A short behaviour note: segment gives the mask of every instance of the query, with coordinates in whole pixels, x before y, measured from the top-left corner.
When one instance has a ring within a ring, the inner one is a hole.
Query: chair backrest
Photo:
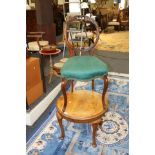
[[[94,20],[87,16],[75,16],[66,20],[65,24],[64,25],[64,42],[65,40],[67,47],[68,45],[69,55],[71,56],[79,54],[81,55],[83,53],[87,52],[90,54],[92,49],[94,48],[97,43],[99,39],[99,28],[95,20]],[[87,27],[88,24],[93,24],[95,28],[95,31],[87,31],[86,27]]]

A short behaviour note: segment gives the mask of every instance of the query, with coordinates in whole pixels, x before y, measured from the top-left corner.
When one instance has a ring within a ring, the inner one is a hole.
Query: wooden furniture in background
[[[45,34],[43,38],[44,40],[48,40],[49,42],[49,44],[56,44],[56,24],[54,23],[49,24],[47,25],[48,24],[37,25],[38,31],[46,32],[45,33]]]
[[[51,23],[45,24],[47,23],[43,24],[45,23],[42,24],[38,23],[38,19],[36,14],[36,10],[34,9],[32,10],[26,10],[26,30],[27,34],[29,32],[45,32],[44,36],[42,37],[44,41],[45,40],[49,41],[50,44],[55,44],[56,42],[56,27],[55,23]],[[40,17],[41,19],[44,17]]]
[[[27,32],[26,36],[26,40],[28,47],[27,46],[28,50],[28,51],[33,52],[39,52],[37,51],[41,50],[42,47],[49,45],[49,42],[47,40],[43,40],[43,36],[45,35],[45,32]]]
[[[37,21],[36,14],[36,10],[32,9],[34,10],[26,10],[26,32],[34,32],[32,31],[36,32],[37,30]]]
[[[129,8],[125,8],[127,9],[120,10],[119,15],[120,28],[124,27],[123,28],[123,29],[127,29],[128,31],[129,27]]]
[[[108,9],[107,16],[107,27],[114,27],[114,31],[115,30],[119,31],[120,29],[119,14],[119,9],[116,7]]]
[[[41,77],[40,66],[39,58],[30,57],[26,59],[26,93],[27,103],[30,105],[31,104],[39,97],[43,94],[43,86]]]
[[[101,14],[101,18],[102,24],[101,22],[101,27],[105,28],[110,26],[114,26],[115,28],[115,30],[124,30],[125,28],[129,29],[129,8],[121,9],[123,10],[119,9],[116,5],[116,7],[110,8],[99,8]]]
[[[42,57],[45,56],[49,56],[50,58],[50,65],[49,63],[50,67],[50,71],[49,76],[50,76],[48,84],[49,83],[51,83],[52,76],[54,75],[54,71],[53,68],[54,62],[53,57],[55,56],[59,56],[57,55],[61,53],[61,50],[56,48],[56,46],[48,45],[50,46],[46,46],[42,48],[39,52],[42,56]]]

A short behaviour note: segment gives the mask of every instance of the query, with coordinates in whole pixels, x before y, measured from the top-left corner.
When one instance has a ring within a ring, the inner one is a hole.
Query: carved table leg
[[[56,113],[57,119],[61,130],[61,134],[60,139],[64,139],[65,133],[64,135],[64,130],[62,122],[62,117],[57,111]]]
[[[96,124],[92,124],[93,131],[92,136],[92,146],[95,147],[96,147],[96,134],[98,123],[94,123]]]
[[[48,83],[49,85],[51,83],[52,77],[54,73],[52,68],[50,68],[49,75],[50,77]]]
[[[106,109],[105,100],[105,95],[107,91],[108,85],[108,79],[106,74],[103,79],[104,79],[104,87],[102,95],[102,100],[103,108]]]

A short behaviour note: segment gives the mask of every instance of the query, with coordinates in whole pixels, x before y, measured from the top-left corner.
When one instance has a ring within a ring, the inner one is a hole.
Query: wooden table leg
[[[52,67],[50,67],[49,76],[50,76],[49,79],[48,84],[50,84],[52,79],[53,73],[54,75]]]
[[[54,65],[53,58],[50,54],[50,66],[49,64],[50,68],[50,70],[49,77],[50,75],[48,83],[50,84],[52,79],[52,77],[54,73],[53,66]]]
[[[60,139],[64,139],[65,133],[64,135],[64,130],[62,122],[62,117],[57,111],[56,113],[57,119],[61,130],[61,134]]]

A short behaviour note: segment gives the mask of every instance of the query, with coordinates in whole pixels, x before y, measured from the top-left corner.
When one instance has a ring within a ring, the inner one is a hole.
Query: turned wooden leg
[[[54,69],[50,68],[49,75],[50,77],[48,82],[50,85],[51,81],[53,74],[53,70]]]
[[[74,80],[71,80],[71,92],[73,92],[74,86]]]
[[[96,133],[98,124],[96,123],[94,124],[92,124],[93,131],[92,136],[92,146],[95,147],[96,147]]]
[[[92,90],[94,90],[94,78],[92,81]]]
[[[49,82],[47,83],[51,83],[51,81],[53,74],[53,62],[51,54],[50,56],[50,61],[49,59],[50,63],[50,75]]]
[[[66,80],[63,78],[62,77],[61,88],[63,95],[64,99],[64,103],[62,111],[64,112],[66,108],[67,104],[67,100],[66,87]]]
[[[102,96],[102,100],[103,108],[106,109],[105,99],[105,95],[107,91],[108,85],[108,79],[106,74],[103,79],[104,79],[104,86]]]
[[[61,134],[60,139],[64,139],[65,133],[64,135],[64,130],[62,122],[62,117],[57,111],[56,113],[57,119],[61,130]]]

